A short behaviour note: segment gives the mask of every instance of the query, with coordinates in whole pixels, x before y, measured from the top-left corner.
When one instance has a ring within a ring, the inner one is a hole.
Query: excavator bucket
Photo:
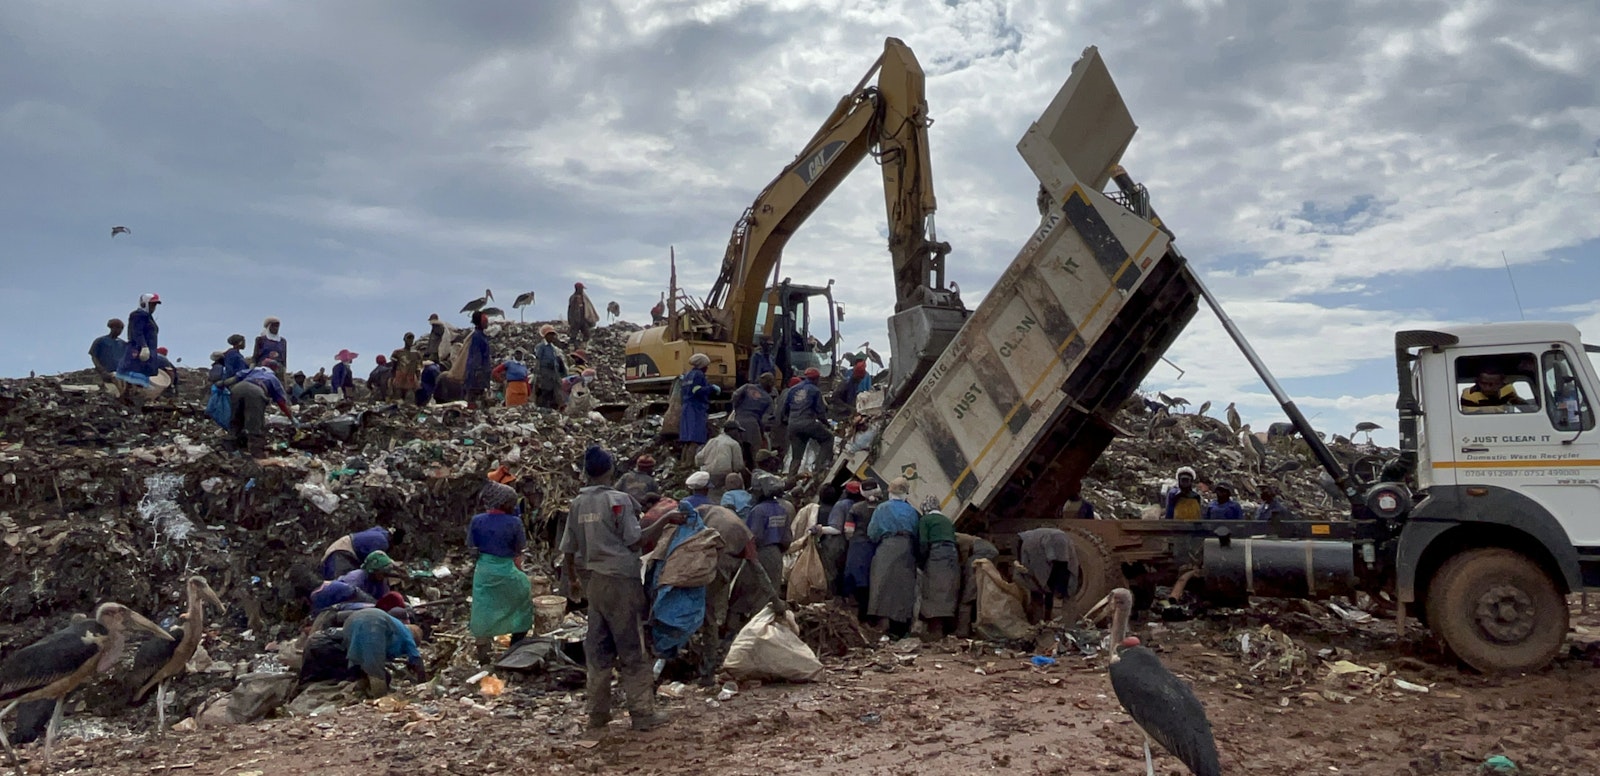
[[[1017,146],[1023,158],[1058,202],[1075,181],[1101,191],[1138,129],[1096,47],[1086,48],[1074,66],[1070,76],[1047,108],[1029,129]],[[1077,181],[1063,179],[1062,169],[1070,170]]]

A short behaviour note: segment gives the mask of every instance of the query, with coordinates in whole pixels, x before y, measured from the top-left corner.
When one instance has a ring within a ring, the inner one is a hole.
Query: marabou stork
[[[1245,465],[1252,468],[1259,474],[1265,458],[1266,452],[1264,444],[1256,437],[1249,424],[1243,424],[1240,429],[1238,437],[1244,457]]]
[[[1239,431],[1242,425],[1242,420],[1234,402],[1230,402],[1226,408],[1226,420],[1231,430],[1235,433]]]
[[[58,731],[65,697],[94,674],[108,670],[118,661],[130,625],[141,627],[169,641],[173,637],[139,613],[120,603],[108,602],[98,605],[93,618],[71,623],[66,627],[16,652],[0,664],[0,701],[11,701],[0,713],[0,739],[13,765],[20,769],[20,763],[4,733],[3,718],[21,703],[42,699],[55,700],[55,707],[46,733],[45,762],[49,768],[54,739]]]
[[[522,309],[530,306],[534,303],[536,295],[534,291],[529,291],[518,295],[514,300],[512,307],[519,311],[519,322],[525,322],[525,317]]]
[[[1132,592],[1125,588],[1116,588],[1110,595],[1113,617],[1111,634],[1112,652],[1109,675],[1116,698],[1143,732],[1147,776],[1155,776],[1149,739],[1154,738],[1166,750],[1185,764],[1194,776],[1220,776],[1221,768],[1211,727],[1203,707],[1189,686],[1165,668],[1153,651],[1139,645],[1139,639],[1126,635],[1133,602]]]
[[[470,301],[464,305],[460,312],[465,313],[477,312],[488,304],[493,298],[492,291],[486,289],[483,297]]]
[[[491,306],[482,308],[478,311],[489,318],[493,318],[504,319],[504,311],[500,308]]]
[[[147,640],[136,652],[131,683],[135,686],[130,702],[136,706],[147,700],[152,689],[156,691],[158,731],[165,731],[164,712],[168,697],[168,681],[183,674],[189,661],[198,647],[205,628],[205,603],[210,602],[222,613],[227,609],[203,576],[189,577],[186,584],[188,605],[185,617],[187,626],[174,628],[171,634],[177,641]]]
[[[1195,414],[1198,416],[1204,416],[1207,411],[1211,408],[1212,402],[1208,400],[1203,402]]]
[[[615,301],[612,301],[607,303],[606,311],[611,321],[614,321],[620,318],[621,311],[619,303]]]
[[[1372,422],[1361,422],[1356,425],[1354,433],[1365,433],[1367,443],[1371,444],[1371,432],[1382,428],[1380,425]]]
[[[131,230],[124,226],[112,226],[111,235],[113,238],[120,234],[127,234],[131,236]]]

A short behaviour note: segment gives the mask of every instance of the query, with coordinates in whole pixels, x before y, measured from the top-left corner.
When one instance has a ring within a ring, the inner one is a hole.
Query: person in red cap
[[[343,399],[353,399],[355,386],[351,364],[359,355],[347,349],[343,349],[335,356],[336,362],[331,374],[331,387],[333,392],[338,393]]]
[[[378,400],[382,400],[388,397],[390,384],[393,374],[393,367],[384,355],[380,354],[375,357],[376,365],[367,378],[367,388],[372,398]]]
[[[588,340],[594,326],[599,320],[598,312],[585,292],[585,287],[583,283],[577,282],[574,287],[574,292],[569,299],[567,318],[569,324],[571,336],[575,343],[582,343]]]
[[[147,293],[140,296],[138,309],[131,312],[128,318],[128,345],[117,368],[116,378],[127,384],[144,387],[149,387],[149,377],[157,373],[158,369],[153,360],[157,353],[159,328],[153,316],[161,300],[158,294]],[[123,400],[137,403],[138,392],[129,392],[124,385]]]
[[[635,460],[633,470],[622,475],[618,479],[615,487],[619,490],[632,496],[642,504],[648,494],[659,493],[659,485],[652,474],[656,464],[655,458],[648,454],[642,454]]]
[[[162,396],[175,395],[178,382],[178,372],[174,364],[168,358],[169,350],[165,347],[158,347],[152,361],[156,365],[157,373],[166,375],[169,381],[168,387],[162,392]]]
[[[788,465],[788,474],[792,476],[798,473],[807,451],[808,443],[815,442],[818,447],[814,471],[822,471],[827,469],[833,458],[833,433],[827,422],[826,408],[819,385],[820,371],[815,368],[807,368],[804,373],[804,380],[791,390],[782,411],[782,415],[786,418],[791,459]]]

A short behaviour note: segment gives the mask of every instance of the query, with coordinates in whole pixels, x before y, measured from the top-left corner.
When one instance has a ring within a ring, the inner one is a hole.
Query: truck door
[[[1575,545],[1600,546],[1600,433],[1592,433],[1595,419],[1580,367],[1562,346],[1531,346],[1452,350],[1450,366],[1455,378],[1455,401],[1451,412],[1452,448],[1436,445],[1434,452],[1454,451],[1453,460],[1435,459],[1433,468],[1453,470],[1456,484],[1463,486],[1484,485],[1516,489],[1548,510],[1564,527]]]

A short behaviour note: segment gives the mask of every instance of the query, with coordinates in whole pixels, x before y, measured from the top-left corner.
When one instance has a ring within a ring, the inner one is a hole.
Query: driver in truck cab
[[[1529,403],[1517,394],[1514,386],[1507,383],[1505,373],[1496,367],[1485,367],[1480,370],[1474,383],[1463,390],[1461,398],[1462,412],[1470,414],[1501,413],[1517,411],[1511,408],[1518,405],[1525,405]]]

